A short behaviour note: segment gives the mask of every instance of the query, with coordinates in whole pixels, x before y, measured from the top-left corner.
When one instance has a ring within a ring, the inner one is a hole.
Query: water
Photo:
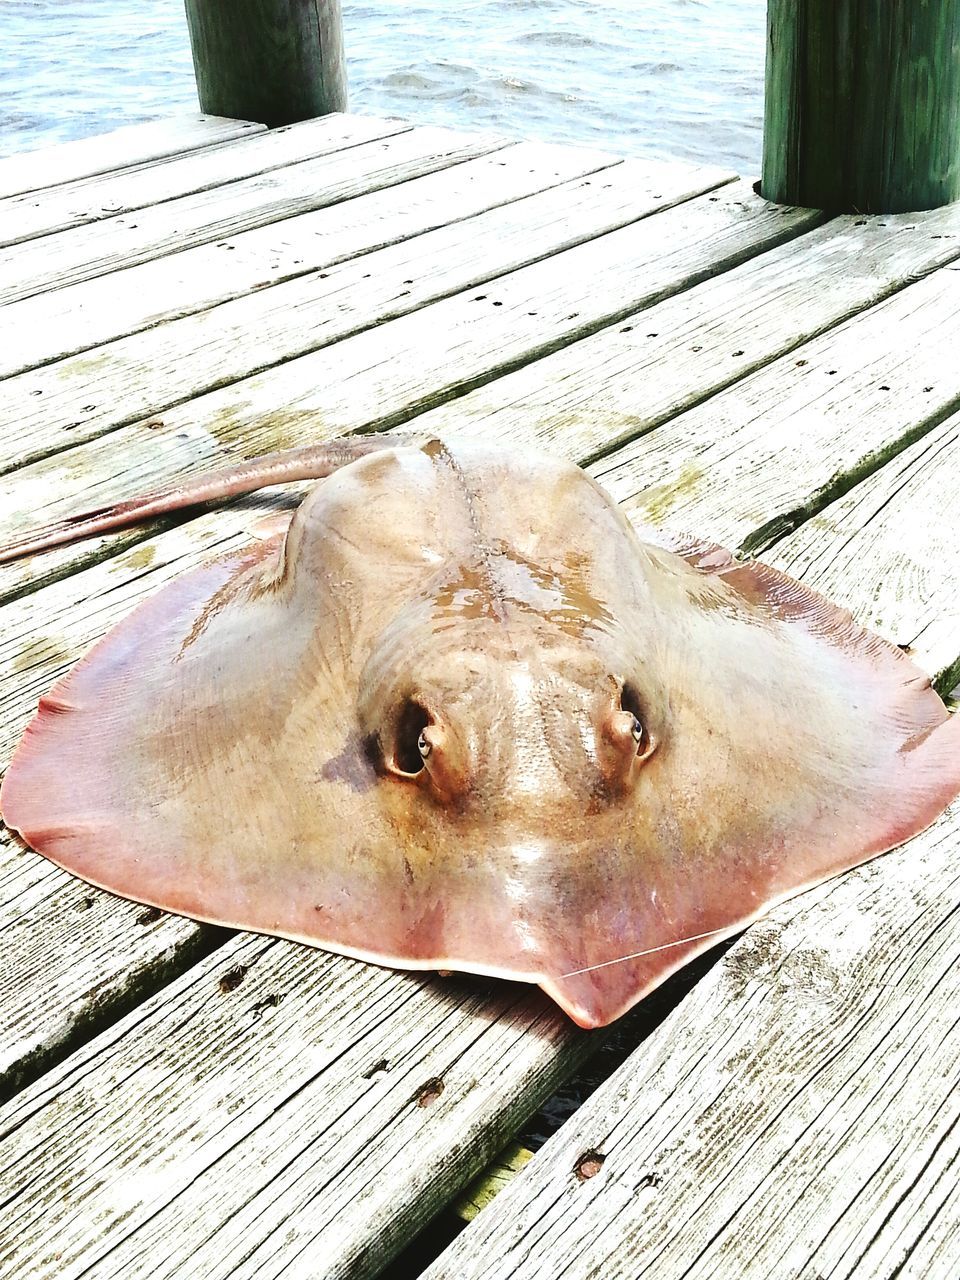
[[[761,140],[765,0],[419,0],[378,0],[372,3],[343,2],[351,110],[462,127],[492,128],[511,135],[603,147],[620,154],[674,157],[728,165],[747,176],[758,172]],[[30,149],[197,107],[183,0],[0,0],[0,155]]]

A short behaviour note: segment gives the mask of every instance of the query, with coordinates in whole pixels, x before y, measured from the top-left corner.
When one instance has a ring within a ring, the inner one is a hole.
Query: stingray
[[[538,984],[582,1027],[602,1026],[621,1015],[684,963],[796,893],[899,844],[928,825],[960,790],[960,717],[951,717],[925,675],[896,647],[856,625],[849,614],[778,571],[695,539],[664,546],[641,538],[605,492],[577,466],[548,457],[457,442],[402,443],[366,438],[278,454],[54,526],[6,550],[8,557],[187,504],[293,478],[327,476],[296,510],[287,530],[186,573],[135,609],[44,697],[4,779],[2,816],[34,849],[91,883],[146,904],[210,922],[282,936],[386,966],[477,973]]]

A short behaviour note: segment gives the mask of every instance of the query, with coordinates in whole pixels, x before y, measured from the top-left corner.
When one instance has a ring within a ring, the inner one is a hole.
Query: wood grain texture
[[[428,231],[457,220],[619,163],[604,153],[545,144],[518,143],[405,183],[402,205],[390,187],[331,206],[247,231],[220,242],[201,246],[35,296],[0,309],[0,378],[139,332],[165,320],[188,315]],[[660,175],[686,167],[646,161],[633,169],[639,188],[650,191]],[[733,177],[720,171],[717,179]]]
[[[411,1235],[472,1175],[587,1051],[592,1039],[566,1022],[541,994],[514,984],[403,974],[324,954],[307,947],[242,934],[0,1109],[0,1185],[8,1225],[0,1251],[0,1277],[67,1280],[93,1269],[99,1278],[204,1276],[206,1280],[374,1276]]]
[[[51,188],[0,200],[0,245],[11,245],[142,209],[275,171],[297,163],[333,153],[397,132],[399,122],[365,118],[358,127],[355,117],[340,115],[269,132],[259,132],[198,151],[172,156],[156,163],[81,179]]]
[[[667,216],[658,214],[498,278],[491,286],[467,291],[345,341],[192,400],[115,436],[115,448],[123,448],[131,479],[140,457],[145,461],[162,435],[167,456],[182,441],[182,467],[190,467],[193,441],[201,444],[203,465],[209,465],[217,441],[254,453],[351,430],[387,427],[550,350],[566,344],[639,306],[683,289],[815,225],[818,215],[809,211],[784,212],[760,201],[745,183],[685,202]],[[86,421],[59,418],[47,407],[48,395],[32,396],[30,379],[49,375],[46,369],[5,381],[8,408],[19,387],[25,412],[15,414],[18,432],[0,442],[0,457],[7,468],[99,435],[132,414],[115,395],[103,405],[91,399]],[[70,461],[83,471],[83,488],[88,496],[97,473],[75,453]],[[143,405],[137,383],[129,388],[136,405]],[[82,388],[93,388],[95,368]]]
[[[369,122],[359,127],[373,133],[396,135],[283,168],[125,215],[106,218],[90,226],[76,228],[0,251],[0,301],[9,302],[173,253],[198,244],[214,242],[249,229],[383,188],[496,149],[502,142],[479,134],[460,135],[427,127],[413,131],[403,124]]]
[[[636,517],[677,531],[694,530],[730,547],[760,553],[953,412],[960,403],[960,366],[948,355],[960,340],[960,300],[954,271],[941,269],[748,377],[704,403],[590,466],[591,473]]]
[[[960,205],[926,214],[883,218],[841,217],[622,321],[421,416],[418,427],[548,448],[570,449],[578,460],[594,458],[656,427],[960,255]]]
[[[960,6],[956,0],[842,0],[769,0],[762,190],[769,199],[842,211],[893,212],[938,207],[960,197]]]
[[[260,120],[272,127],[347,109],[347,84],[340,0],[233,0],[228,6],[212,0],[186,0],[185,7],[201,109],[220,115]]]
[[[956,864],[960,819],[954,810],[905,847],[782,905],[742,937],[653,1035],[544,1146],[511,1185],[424,1274],[423,1280],[521,1277],[525,1280],[608,1278],[795,1280],[953,1276],[960,1267],[956,1168],[960,1155],[960,1028],[956,1016],[960,963],[960,881]],[[601,1156],[595,1177],[577,1178],[587,1152]]]
[[[17,961],[0,974],[0,1099],[5,1099],[94,1034],[187,967],[224,937],[224,932],[100,893],[50,864],[38,868],[32,855],[3,828],[0,835],[0,950]]]
[[[578,273],[579,259],[592,257],[608,274],[619,273],[619,254],[631,252],[636,263],[641,244],[651,242],[674,253],[704,225],[725,235],[715,253],[729,252],[729,238],[752,231],[734,197],[706,197],[678,218],[649,231],[629,228],[611,243],[583,244],[613,224],[633,223],[700,190],[696,173],[678,173],[676,186],[659,186],[655,197],[648,194],[631,166],[618,166],[597,179],[511,205],[317,273],[293,280],[5,380],[0,411],[1,463],[18,463],[94,437],[274,365],[283,365],[267,392],[278,406],[290,401],[289,383],[302,373],[326,389],[337,376],[315,374],[295,358],[496,276],[498,296],[485,308],[472,293],[447,307],[460,346],[465,328],[479,329],[486,350],[512,344],[522,355],[547,337],[559,342],[582,316],[576,309],[588,286]],[[544,314],[534,294],[515,278],[520,268],[547,258],[572,279]],[[372,342],[378,364],[388,358],[393,331],[379,327]],[[760,210],[754,233],[761,243],[788,224],[779,216],[771,226]],[[505,290],[521,293],[523,308],[509,307],[498,297]],[[417,328],[433,327],[433,313],[426,311]],[[604,318],[602,296],[591,313]],[[442,346],[431,362],[438,365],[446,351]],[[341,351],[333,360],[338,370],[346,357]],[[557,306],[569,313],[553,321]],[[245,399],[245,385],[234,394]]]
[[[924,670],[930,673],[942,694],[953,688],[960,678],[960,508],[956,494],[960,463],[960,415],[955,414],[764,553],[762,559],[803,580],[809,580],[831,600],[850,609],[858,621],[905,649]]]
[[[462,1192],[452,1206],[453,1213],[467,1222],[472,1221],[482,1209],[486,1208],[528,1162],[535,1153],[515,1141],[511,1141],[499,1154]]]
[[[0,158],[0,199],[58,185],[133,166],[140,166],[241,137],[262,133],[265,126],[241,119],[224,119],[209,115],[194,114],[127,126],[105,134]]]

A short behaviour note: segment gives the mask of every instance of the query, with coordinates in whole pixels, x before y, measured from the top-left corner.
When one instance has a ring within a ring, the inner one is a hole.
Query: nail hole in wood
[[[573,1171],[577,1179],[581,1182],[591,1179],[601,1170],[606,1158],[604,1154],[594,1149],[589,1149],[578,1158]]]
[[[248,971],[248,966],[240,964],[233,967],[219,978],[219,987],[220,991],[226,994],[235,990],[242,982]]]
[[[433,1077],[426,1082],[417,1093],[416,1098],[418,1107],[425,1108],[433,1104],[442,1094],[444,1090],[444,1080],[440,1077]]]

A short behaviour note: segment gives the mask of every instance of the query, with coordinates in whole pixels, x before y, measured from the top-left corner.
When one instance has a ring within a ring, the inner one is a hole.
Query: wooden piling
[[[201,109],[208,114],[262,122],[272,127],[346,109],[347,97],[340,0],[184,0]]]
[[[893,212],[935,208],[960,198],[960,0],[768,0],[765,118],[761,193],[773,201],[844,211]]]

